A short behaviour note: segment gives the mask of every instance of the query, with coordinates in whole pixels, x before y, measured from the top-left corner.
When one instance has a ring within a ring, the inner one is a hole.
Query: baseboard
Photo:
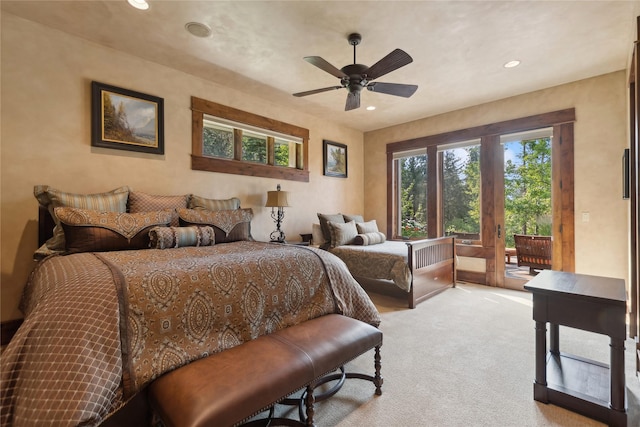
[[[486,273],[482,272],[475,272],[463,270],[456,270],[456,281],[468,282],[486,285]]]
[[[0,323],[0,345],[3,346],[7,345],[13,337],[22,323],[24,319],[16,319],[14,320],[6,321]]]

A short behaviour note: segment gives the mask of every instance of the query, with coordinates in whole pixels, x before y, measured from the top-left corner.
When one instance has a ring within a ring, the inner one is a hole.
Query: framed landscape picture
[[[92,86],[92,146],[156,154],[164,154],[164,146],[163,99],[157,97],[93,81]]]
[[[323,160],[324,170],[323,172],[325,176],[329,176],[346,178],[348,169],[347,166],[347,145],[338,143],[327,140],[323,140]]]

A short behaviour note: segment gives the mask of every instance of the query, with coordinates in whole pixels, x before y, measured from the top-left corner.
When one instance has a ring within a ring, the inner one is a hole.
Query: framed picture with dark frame
[[[323,140],[323,175],[328,176],[347,178],[348,174],[347,151],[347,145],[327,140]]]
[[[93,81],[92,86],[92,146],[155,154],[164,154],[164,143],[163,98],[150,95]]]

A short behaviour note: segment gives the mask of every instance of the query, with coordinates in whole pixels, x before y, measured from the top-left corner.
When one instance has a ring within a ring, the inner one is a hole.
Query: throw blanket
[[[47,258],[36,269],[25,291],[24,302],[25,322],[2,356],[1,425],[96,425],[159,375],[197,359],[294,324],[329,313],[339,312],[375,325],[381,321],[376,309],[339,259],[323,251],[287,245],[250,242],[237,242],[211,246],[79,254]]]

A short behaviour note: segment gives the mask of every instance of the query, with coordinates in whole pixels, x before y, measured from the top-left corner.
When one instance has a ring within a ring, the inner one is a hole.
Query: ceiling
[[[636,16],[640,14],[640,1],[261,1],[183,1],[149,0],[150,8],[145,11],[134,9],[124,0],[98,1],[1,1],[2,13],[10,13],[143,58],[282,104],[365,132],[627,68],[635,35]],[[353,50],[346,37],[355,31],[364,37],[357,49],[357,62],[370,66],[398,47],[412,56],[414,62],[375,80],[380,82],[414,84],[420,86],[411,99],[363,91],[361,109],[345,112],[346,88],[296,99],[290,94],[339,84],[339,79],[302,60],[306,56],[320,56],[338,68],[353,63]],[[211,36],[199,39],[186,31],[185,24],[193,21],[207,24],[212,30]],[[502,64],[515,59],[522,61],[520,66],[507,70]],[[377,106],[375,111],[366,111],[368,105]]]

